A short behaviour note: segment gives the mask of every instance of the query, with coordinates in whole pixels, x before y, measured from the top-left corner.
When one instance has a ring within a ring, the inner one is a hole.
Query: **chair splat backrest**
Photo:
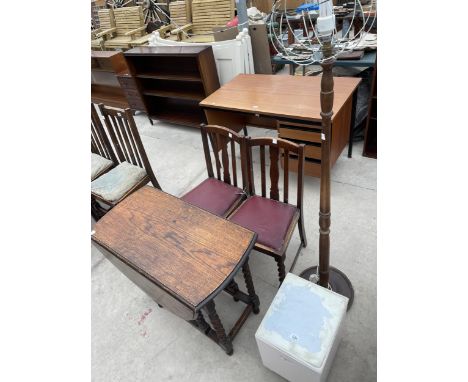
[[[95,108],[91,102],[91,152],[99,155],[112,161],[116,164],[118,163],[115,155],[112,149],[109,139],[106,134],[105,130]]]
[[[130,109],[119,109],[106,106],[99,104],[99,109],[105,120],[106,127],[113,144],[116,153],[117,159],[120,163],[125,161],[129,163],[144,169],[151,181],[154,187],[161,189],[161,188],[153,172],[148,159],[131,111]]]
[[[114,9],[115,24],[117,36],[125,36],[126,33],[141,27],[145,25],[144,20],[143,12],[141,6],[134,6],[130,7],[123,7]],[[140,37],[145,34],[144,30],[139,32],[135,33],[135,36]]]
[[[234,0],[213,0],[209,1],[203,0],[194,0],[191,2],[193,31],[194,34],[208,34],[212,33],[213,27],[225,25],[235,17],[235,7]]]
[[[247,159],[245,153],[245,138],[228,128],[216,125],[207,125],[201,124],[201,130],[202,138],[206,164],[209,177],[215,177],[213,167],[210,150],[210,143],[212,148],[216,170],[216,178],[223,181],[228,184],[238,187],[238,174],[240,173],[243,189],[247,191],[247,178],[246,173]],[[236,145],[237,151],[240,155],[240,169],[238,170],[236,155]]]
[[[254,138],[246,137],[246,151],[248,159],[248,171],[249,194],[254,196],[255,190],[253,167],[253,156],[252,147],[259,147],[261,179],[261,197],[267,197],[266,160],[266,147],[268,147],[269,160],[270,166],[269,176],[270,180],[270,199],[280,201],[279,184],[280,175],[279,162],[282,156],[284,161],[283,182],[283,203],[289,203],[289,163],[290,153],[297,157],[298,168],[297,171],[297,208],[302,209],[303,194],[304,158],[304,150],[305,146],[302,144],[296,144],[287,140],[279,138]]]
[[[112,28],[115,27],[115,23],[113,9],[109,8],[110,9],[102,9],[98,11],[98,15],[100,27],[101,32],[102,31],[107,30]]]

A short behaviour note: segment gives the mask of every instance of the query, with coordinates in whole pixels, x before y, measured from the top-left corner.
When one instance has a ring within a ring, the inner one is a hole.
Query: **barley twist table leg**
[[[199,311],[196,320],[198,327],[202,332],[206,334],[210,328],[209,324],[206,322],[201,311]]]
[[[243,273],[248,293],[251,300],[252,305],[254,314],[258,314],[259,312],[259,306],[260,304],[259,299],[255,292],[253,281],[251,276],[250,269],[248,263],[248,261],[246,261],[242,268]]]
[[[211,301],[206,304],[205,308],[209,318],[217,337],[219,345],[225,350],[226,354],[231,355],[233,354],[233,350],[232,343],[230,339],[226,334],[225,330],[217,313],[215,309],[215,305],[213,301]]]
[[[233,294],[233,297],[234,301],[239,301],[239,298],[235,295],[240,291],[237,283],[233,280],[232,280],[227,289]]]

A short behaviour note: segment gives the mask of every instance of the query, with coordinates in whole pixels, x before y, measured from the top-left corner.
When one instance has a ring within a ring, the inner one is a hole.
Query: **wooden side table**
[[[255,291],[248,264],[248,257],[258,234],[189,204],[173,196],[146,185],[120,203],[96,223],[92,240],[109,260],[131,280],[161,306],[189,322],[221,346],[229,356],[233,353],[232,341],[251,312],[259,313],[259,300]],[[229,333],[227,335],[215,308],[214,298],[223,290],[232,295],[236,301],[243,301],[247,306]],[[242,268],[248,294],[241,292],[234,279],[235,274]],[[206,321],[202,312],[204,311],[211,324]]]

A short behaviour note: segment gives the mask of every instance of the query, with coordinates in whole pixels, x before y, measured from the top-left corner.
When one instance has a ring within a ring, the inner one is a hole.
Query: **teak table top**
[[[110,211],[96,223],[93,236],[95,241],[136,271],[169,293],[194,311],[199,309],[207,299],[223,289],[227,279],[236,273],[256,241],[256,234],[244,228],[189,204],[173,196],[146,185],[128,197]]]
[[[201,101],[200,106],[205,107],[230,110],[296,119],[321,121],[320,110],[320,87],[321,77],[303,76],[275,75],[249,74],[241,74]],[[333,107],[334,117],[351,96],[361,80],[360,78],[346,77],[334,77],[334,103]]]

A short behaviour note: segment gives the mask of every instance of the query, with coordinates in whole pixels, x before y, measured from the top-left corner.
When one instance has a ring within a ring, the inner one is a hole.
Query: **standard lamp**
[[[366,34],[366,27],[371,16],[375,11],[374,6],[376,1],[372,1],[369,16],[366,17],[360,0],[354,0],[351,19],[347,27],[343,28],[341,38],[337,38],[335,18],[332,0],[310,0],[296,9],[297,16],[291,16],[287,4],[288,0],[278,0],[273,3],[271,12],[269,16],[269,34],[272,46],[277,52],[279,57],[286,59],[288,63],[303,66],[319,63],[322,67],[321,90],[320,96],[322,124],[321,152],[320,200],[319,223],[320,230],[319,249],[319,264],[304,270],[300,276],[348,297],[348,310],[353,303],[354,291],[351,283],[344,273],[330,265],[330,225],[331,221],[330,162],[330,151],[331,123],[333,112],[334,87],[332,70],[336,55],[341,52],[359,46]],[[289,20],[298,20],[302,22],[305,38],[298,38]],[[349,33],[356,17],[360,13],[362,17],[362,28],[351,38]],[[285,32],[293,36],[294,44],[284,46]],[[313,40],[309,34],[309,26],[314,35]],[[375,16],[368,29],[370,31],[375,21]],[[316,19],[317,28],[313,25]],[[286,31],[282,30],[286,25]]]
[[[317,37],[321,43],[321,51],[323,56],[320,62],[323,70],[321,81],[321,91],[320,95],[322,124],[321,145],[320,203],[319,220],[320,233],[319,244],[319,264],[304,270],[299,276],[311,281],[317,281],[318,276],[318,284],[348,297],[348,311],[353,302],[354,292],[351,282],[345,274],[337,269],[330,266],[330,234],[331,210],[330,165],[330,155],[331,121],[333,115],[334,85],[332,69],[335,61],[333,46],[333,34],[335,30],[335,16],[333,12],[333,5],[331,0],[322,0],[319,4],[319,16],[317,20]]]

